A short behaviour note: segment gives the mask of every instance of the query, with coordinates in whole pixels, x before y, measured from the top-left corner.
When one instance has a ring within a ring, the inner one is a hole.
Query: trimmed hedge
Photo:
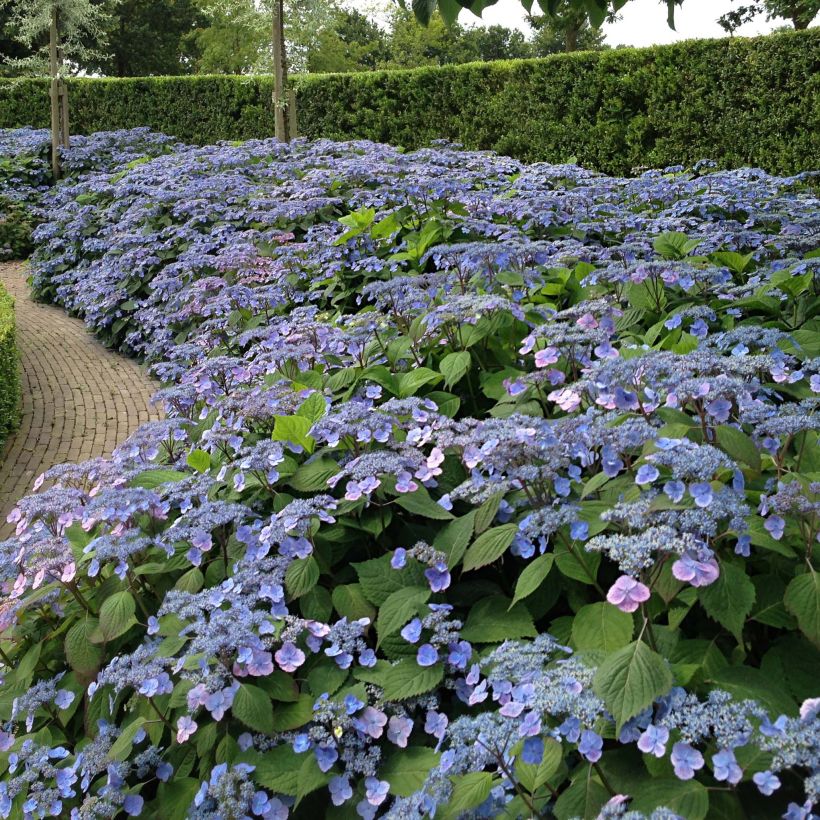
[[[19,407],[20,389],[18,365],[18,356],[15,337],[14,301],[0,284],[0,444],[4,440],[8,433],[15,428],[19,420]]]
[[[727,167],[753,165],[784,174],[815,168],[820,152],[820,29],[747,39],[691,41],[660,47],[577,53],[540,59],[358,74],[317,75],[294,78],[299,96],[299,128],[304,136],[339,139],[364,138],[415,148],[444,137],[473,148],[492,149],[524,160],[562,162],[574,156],[580,164],[613,174],[627,173],[637,167],[658,167],[710,158]],[[271,82],[267,77],[208,77],[72,80],[71,91],[74,129],[81,132],[146,125],[192,143],[268,136],[272,133]],[[0,81],[0,126],[45,125],[48,117],[47,85],[41,80]]]

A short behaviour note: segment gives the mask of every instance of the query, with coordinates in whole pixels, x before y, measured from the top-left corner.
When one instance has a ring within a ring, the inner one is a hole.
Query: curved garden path
[[[22,263],[0,263],[0,280],[15,300],[18,345],[21,361],[22,411],[20,428],[0,448],[0,539],[13,532],[5,519],[17,500],[31,491],[34,480],[47,468],[66,461],[75,462],[108,454],[142,423],[162,416],[148,401],[158,386],[137,363],[107,349],[88,332],[81,321],[67,316],[61,308],[32,302],[25,280],[27,273]]]

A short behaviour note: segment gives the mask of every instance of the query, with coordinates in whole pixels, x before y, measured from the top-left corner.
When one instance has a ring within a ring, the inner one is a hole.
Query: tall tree
[[[820,0],[762,0],[762,1],[736,7],[719,18],[718,22],[729,34],[733,34],[739,27],[761,15],[765,14],[767,20],[780,19],[788,20],[795,30],[806,30],[820,12]]]
[[[533,32],[532,41],[533,56],[540,57],[555,53],[582,50],[594,50],[603,48],[605,36],[600,28],[592,27],[585,12],[574,7],[570,0],[559,0],[555,5],[554,13],[550,15],[528,16],[528,22]]]
[[[339,9],[331,27],[326,28],[320,32],[316,46],[310,51],[307,61],[307,70],[312,73],[364,71],[376,69],[388,61],[390,57],[388,38],[385,32],[374,22],[358,10],[350,9]]]
[[[37,73],[47,73],[51,78],[50,90],[52,146],[52,169],[55,179],[61,176],[60,148],[69,147],[69,117],[68,92],[64,79],[66,74],[92,61],[105,43],[106,29],[109,19],[108,11],[116,0],[110,0],[107,5],[96,4],[91,0],[0,0],[0,10],[5,9],[10,12],[10,23],[16,39],[31,51],[30,56],[7,61],[12,65]]]
[[[517,29],[512,29],[499,25],[493,25],[486,27],[478,26],[464,29],[462,39],[468,51],[472,53],[471,59],[486,61],[527,58],[533,56],[531,44],[527,40],[523,33]]]
[[[195,40],[190,36],[207,21],[200,7],[194,0],[122,0],[112,13],[106,32],[109,51],[88,68],[112,76],[177,75],[192,72],[195,67]]]

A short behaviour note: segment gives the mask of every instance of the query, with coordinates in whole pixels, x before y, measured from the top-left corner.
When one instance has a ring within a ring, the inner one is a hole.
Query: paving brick
[[[36,477],[45,470],[68,459],[83,459],[107,455],[143,421],[161,418],[160,410],[149,401],[158,384],[137,363],[105,348],[88,333],[81,321],[68,317],[60,308],[33,302],[28,295],[25,266],[19,263],[0,263],[0,280],[16,301],[17,343],[21,358],[22,415],[20,427],[0,449],[0,540],[13,532],[4,519],[17,500],[29,492]]]

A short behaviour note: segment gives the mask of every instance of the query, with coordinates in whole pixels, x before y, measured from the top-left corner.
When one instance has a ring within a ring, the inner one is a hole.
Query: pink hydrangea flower
[[[607,600],[623,611],[629,613],[634,612],[642,602],[648,600],[651,594],[647,586],[628,575],[621,575],[607,592]]]

